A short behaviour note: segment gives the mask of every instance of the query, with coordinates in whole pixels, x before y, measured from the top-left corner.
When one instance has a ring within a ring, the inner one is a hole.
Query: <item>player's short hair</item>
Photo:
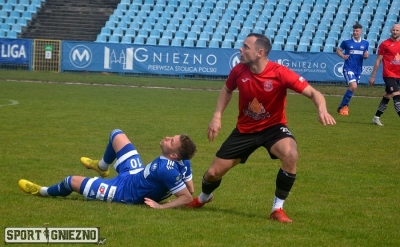
[[[357,23],[353,25],[353,29],[362,29],[363,28],[361,24]]]
[[[269,53],[272,47],[270,40],[265,35],[257,33],[251,33],[246,37],[252,37],[252,36],[256,37],[256,41],[255,44],[264,49],[266,55],[268,56]]]
[[[197,150],[196,144],[191,140],[189,136],[185,134],[181,134],[180,137],[181,146],[180,147],[178,150],[178,159],[180,160],[184,160],[191,159],[195,154]]]

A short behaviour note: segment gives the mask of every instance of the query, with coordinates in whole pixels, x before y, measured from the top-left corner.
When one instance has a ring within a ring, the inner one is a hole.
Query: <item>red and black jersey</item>
[[[304,78],[286,67],[273,62],[269,61],[263,72],[259,74],[253,74],[248,66],[240,63],[232,69],[226,82],[226,86],[231,90],[239,89],[239,113],[237,123],[238,130],[242,133],[251,133],[260,131],[272,126],[281,123],[287,125],[285,110],[286,102],[287,89],[291,89],[296,92],[301,93],[309,84]]]
[[[400,78],[400,41],[396,41],[390,38],[381,43],[378,49],[378,55],[382,55],[383,71],[382,76],[385,77]]]

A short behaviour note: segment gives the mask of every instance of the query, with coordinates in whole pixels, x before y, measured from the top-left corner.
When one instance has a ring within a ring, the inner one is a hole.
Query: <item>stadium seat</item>
[[[209,48],[219,48],[220,46],[220,42],[216,40],[211,40],[209,43]]]
[[[286,45],[294,45],[292,46],[297,45],[297,38],[293,36],[290,36],[287,38]]]
[[[214,31],[214,28],[210,26],[204,26],[203,31],[201,32],[206,33],[207,33],[211,35]]]
[[[333,46],[324,46],[323,51],[324,52],[334,52],[334,48],[336,47]]]
[[[239,29],[237,27],[231,26],[230,26],[227,31],[227,33],[230,33],[236,36],[237,36],[238,32],[239,34]]]
[[[246,38],[248,34],[249,33],[244,33],[242,32],[238,34],[237,38],[237,42],[238,42],[242,43]]]
[[[321,47],[323,44],[324,38],[320,37],[314,37],[312,41],[312,46],[317,46]]]
[[[204,48],[207,47],[207,41],[203,40],[198,40],[196,43],[196,47],[200,48]]]
[[[222,40],[221,47],[222,48],[232,48],[232,41],[224,40],[223,42]]]
[[[179,39],[184,40],[186,35],[186,33],[184,31],[180,30],[179,30],[175,33],[174,37],[175,39]]]
[[[220,32],[216,31],[216,32],[212,34],[211,40],[213,40],[222,41],[223,39],[223,34]]]
[[[163,46],[169,46],[169,39],[167,38],[160,38],[158,45]]]
[[[295,46],[292,44],[286,44],[284,47],[284,51],[294,52],[295,50]]]
[[[168,30],[165,30],[162,35],[162,38],[166,38],[170,40],[173,38],[173,34],[172,31]]]
[[[111,35],[109,38],[108,42],[111,43],[119,43],[120,41],[119,40],[120,36],[117,36]]]
[[[114,36],[117,36],[122,37],[124,33],[123,29],[119,28],[115,28],[112,32],[113,37]]]
[[[102,43],[106,43],[107,41],[107,36],[100,34],[98,34],[96,38],[95,42]]]
[[[21,27],[26,27],[27,25],[27,20],[23,18],[19,18],[18,20],[17,18],[17,24],[21,25]]]
[[[193,26],[191,27],[189,32],[191,32],[200,33],[202,30],[202,28],[198,26]]]
[[[15,24],[15,20],[17,19],[14,18],[7,18],[5,21],[5,23],[9,25],[10,27]]]
[[[227,41],[231,42],[231,43],[235,41],[236,37],[233,33],[226,33],[224,39],[222,40]]]
[[[273,43],[272,46],[272,50],[276,50],[281,51],[282,49],[282,44]]]
[[[287,38],[288,34],[288,30],[286,29],[279,29],[276,35],[277,36],[282,36],[283,38]]]
[[[11,31],[15,31],[17,33],[21,33],[22,31],[22,29],[21,25],[17,24],[13,24],[11,27]]]
[[[187,34],[186,40],[187,39],[197,40],[198,38],[198,33],[193,31],[189,31]]]
[[[203,32],[205,31],[201,32],[199,37],[198,40],[202,40],[209,41],[211,36],[211,34],[207,32]]]
[[[308,46],[306,45],[298,45],[297,48],[297,50],[295,51],[300,52],[307,52],[308,50]]]
[[[241,48],[243,44],[243,42],[241,41],[236,41],[234,44],[234,48],[237,49]]]
[[[10,25],[5,23],[1,23],[0,26],[0,30],[8,32],[10,29]]]
[[[321,52],[321,47],[316,45],[312,45],[310,49],[310,52]]]
[[[132,37],[128,36],[122,36],[121,41],[121,43],[126,44],[131,44],[132,42]]]
[[[123,30],[127,30],[128,28],[128,23],[126,22],[120,22],[117,24],[117,28],[119,28]]]
[[[149,45],[157,45],[157,38],[152,37],[148,37],[146,40],[146,44]]]
[[[327,46],[331,46],[335,47],[337,46],[336,42],[337,38],[328,37],[325,41],[325,45]]]
[[[182,39],[174,39],[176,38],[172,39],[171,44],[171,46],[182,46]]]
[[[185,41],[184,39],[184,43],[183,46],[186,47],[195,47],[194,42],[194,40],[190,40],[186,39]]]
[[[145,40],[144,37],[140,36],[136,36],[138,37],[135,37],[133,42],[134,44],[138,44],[142,45],[145,44]]]
[[[299,41],[299,45],[302,45],[309,46],[311,41],[311,38],[306,36],[302,36]]]
[[[268,30],[265,30],[265,34],[269,39],[273,39],[275,36],[275,31],[270,29],[266,29]]]

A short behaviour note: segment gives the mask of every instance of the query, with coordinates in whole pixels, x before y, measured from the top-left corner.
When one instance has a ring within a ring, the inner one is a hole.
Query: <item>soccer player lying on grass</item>
[[[19,180],[18,184],[21,190],[32,195],[43,196],[68,196],[74,191],[89,199],[96,199],[111,202],[119,202],[129,204],[146,204],[150,207],[160,209],[180,207],[185,206],[193,200],[192,196],[194,189],[190,160],[194,155],[197,150],[195,143],[186,135],[176,135],[172,137],[166,137],[160,142],[161,154],[145,167],[143,166],[141,158],[135,147],[122,130],[114,129],[111,133],[109,139],[103,158],[100,160],[94,160],[84,157],[81,158],[81,162],[86,168],[96,170],[102,178],[97,177],[93,178],[78,176],[69,176],[65,178],[59,183],[49,187],[43,187],[24,179]],[[103,179],[109,175],[109,166],[116,160],[114,167],[119,175],[110,179]],[[159,203],[173,194],[176,196],[176,199],[163,204]]]

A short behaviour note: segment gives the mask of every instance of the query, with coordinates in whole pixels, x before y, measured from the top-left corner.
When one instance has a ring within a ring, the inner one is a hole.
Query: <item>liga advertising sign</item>
[[[32,40],[26,39],[1,39],[0,37],[0,63],[21,64],[29,64],[31,60],[31,48]]]
[[[100,234],[100,229],[97,227],[31,227],[5,227],[5,242],[10,244],[15,243],[22,243],[26,244],[35,243],[45,243],[49,244],[54,243],[87,243],[98,244],[102,241],[99,236]]]

